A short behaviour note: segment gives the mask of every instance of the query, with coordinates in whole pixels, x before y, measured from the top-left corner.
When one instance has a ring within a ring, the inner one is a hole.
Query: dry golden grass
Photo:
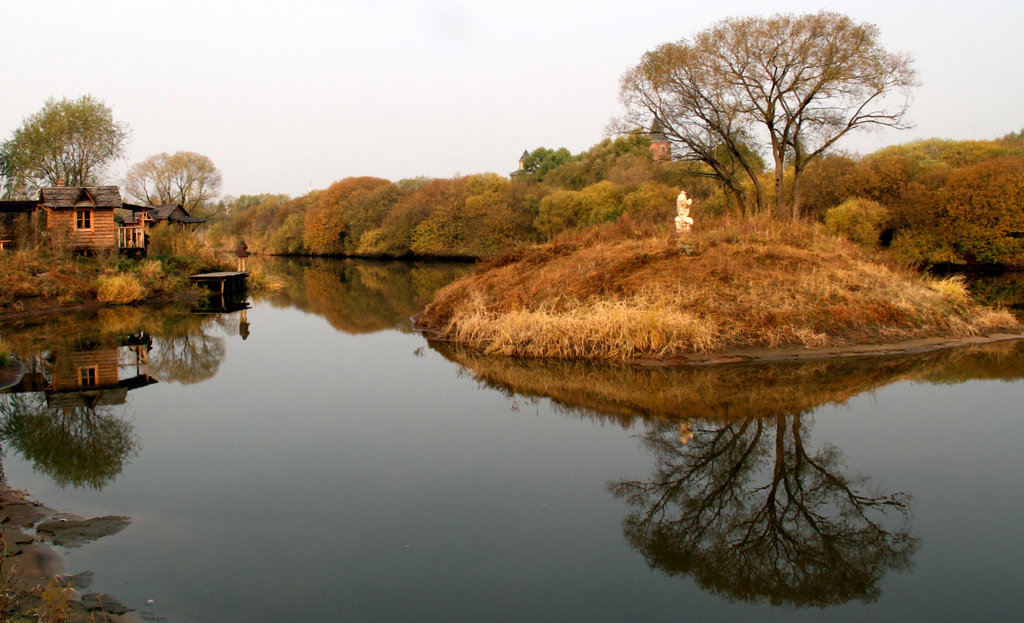
[[[133,303],[143,299],[150,293],[134,275],[128,274],[102,275],[96,280],[97,300],[101,303],[124,304]]]
[[[821,227],[748,220],[707,224],[683,240],[670,235],[635,231],[621,225],[568,234],[542,246],[492,260],[472,275],[442,289],[421,316],[421,324],[446,339],[471,346],[486,353],[516,356],[619,360],[638,358],[662,359],[744,348],[815,347],[888,342],[939,336],[964,336],[1001,330],[1022,330],[1011,314],[974,306],[961,280],[936,280],[882,261],[878,256],[824,232]]]
[[[152,259],[147,259],[139,262],[136,271],[141,278],[147,281],[158,281],[167,276],[163,264],[160,260]]]
[[[139,291],[146,290],[145,296],[166,297],[190,292],[192,288],[187,278],[188,274],[223,267],[212,259],[209,251],[185,256],[163,255],[137,261],[110,253],[98,253],[92,258],[56,252],[48,247],[34,250],[6,251],[0,255],[0,314],[17,314],[80,304],[134,302]],[[111,279],[117,275],[125,275],[124,279]]]

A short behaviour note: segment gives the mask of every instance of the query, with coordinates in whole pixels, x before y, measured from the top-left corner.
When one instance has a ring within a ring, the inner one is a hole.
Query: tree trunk
[[[779,218],[784,212],[783,188],[784,168],[784,154],[782,151],[785,146],[773,147],[773,153],[775,166],[774,171],[775,195],[775,208],[776,218]]]
[[[799,162],[795,162],[794,169],[794,176],[792,202],[792,219],[794,223],[800,220],[801,216],[800,211],[801,206],[800,197],[800,182],[802,171],[802,167]]]

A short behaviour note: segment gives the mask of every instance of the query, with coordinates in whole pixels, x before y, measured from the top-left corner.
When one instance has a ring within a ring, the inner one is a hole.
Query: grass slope
[[[438,336],[488,353],[513,356],[611,360],[670,359],[729,350],[792,347],[832,347],[855,344],[884,343],[931,337],[955,337],[1022,329],[1012,315],[973,304],[960,280],[936,280],[882,261],[879,256],[824,232],[821,227],[749,220],[726,220],[702,227],[682,239],[649,230],[640,232],[627,223],[567,234],[547,244],[501,256],[481,265],[475,273],[442,289],[420,317],[420,325]]]

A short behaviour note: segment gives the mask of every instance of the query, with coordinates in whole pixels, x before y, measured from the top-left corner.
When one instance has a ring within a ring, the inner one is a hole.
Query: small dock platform
[[[246,292],[246,277],[250,274],[247,272],[215,272],[190,275],[189,278],[195,284],[205,287],[210,290],[212,294],[228,295],[235,294],[240,294]]]

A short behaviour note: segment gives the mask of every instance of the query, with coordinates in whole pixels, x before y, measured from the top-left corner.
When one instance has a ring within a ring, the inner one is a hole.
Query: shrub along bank
[[[230,267],[188,233],[161,226],[153,230],[148,258],[135,260],[110,253],[101,253],[91,257],[75,256],[44,248],[0,253],[0,272],[4,277],[0,282],[0,315],[17,314],[60,307],[129,304],[151,299],[172,298],[194,292],[187,275]]]

